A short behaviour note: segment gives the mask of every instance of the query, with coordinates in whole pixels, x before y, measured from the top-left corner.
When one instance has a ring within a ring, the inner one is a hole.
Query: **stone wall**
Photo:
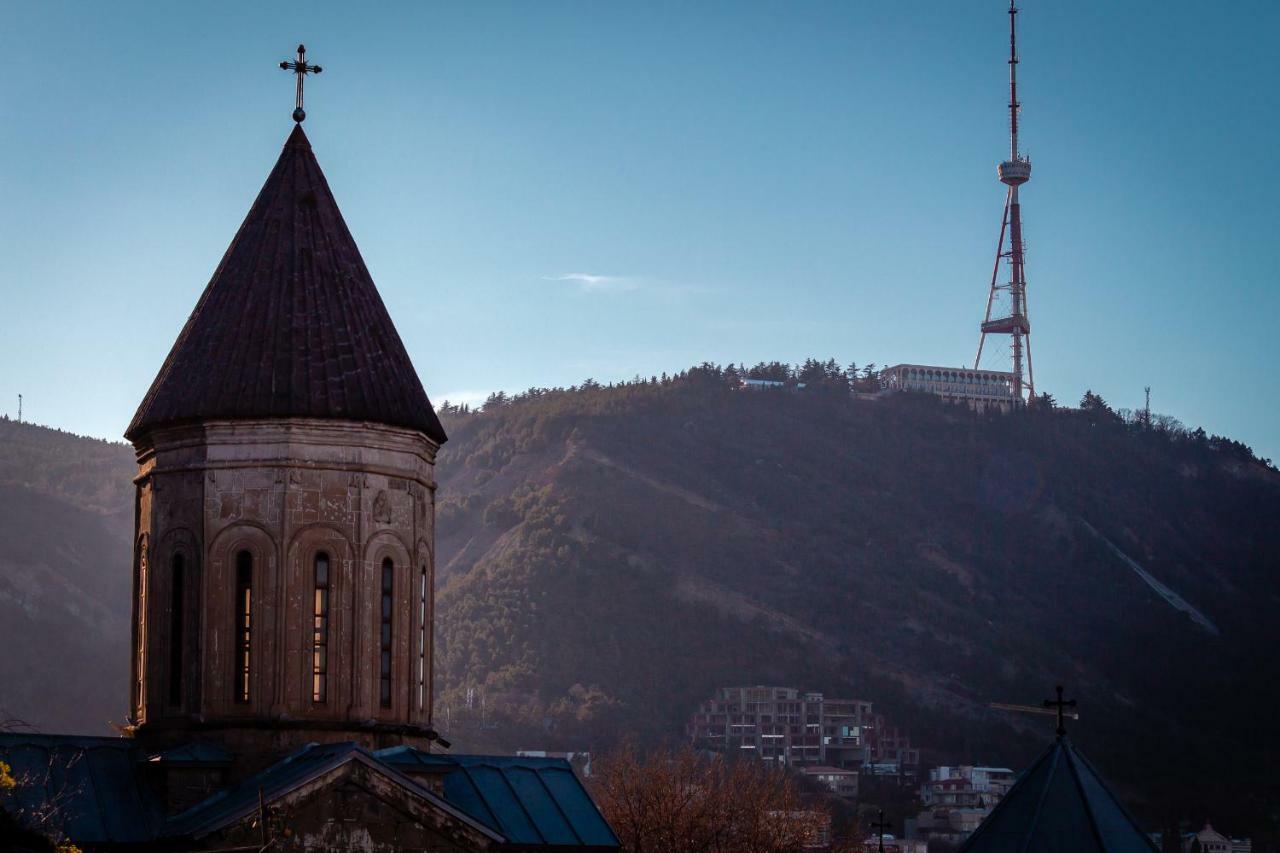
[[[434,463],[437,446],[419,432],[373,424],[309,419],[211,422],[159,431],[138,441],[138,532],[135,559],[134,732],[216,730],[241,722],[254,729],[267,722],[291,723],[282,729],[425,729],[431,722],[431,666],[434,611]],[[313,702],[312,668],[316,554],[327,553],[330,567],[326,697]],[[238,674],[236,562],[241,551],[253,558],[249,697],[241,702]],[[382,565],[386,559],[393,565],[390,708],[380,702]]]

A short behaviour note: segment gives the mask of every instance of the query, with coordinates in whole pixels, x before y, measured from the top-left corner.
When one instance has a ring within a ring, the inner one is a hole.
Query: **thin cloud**
[[[568,273],[556,276],[543,276],[544,281],[569,282],[577,284],[579,291],[587,293],[613,293],[633,290],[638,287],[638,282],[635,278],[584,273]]]

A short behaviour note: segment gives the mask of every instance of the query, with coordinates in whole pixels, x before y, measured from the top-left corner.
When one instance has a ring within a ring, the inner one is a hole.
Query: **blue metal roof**
[[[1105,784],[1092,766],[1065,737],[1059,739],[1024,773],[987,818],[960,849],[960,853],[1049,853],[1059,851],[1101,851],[1105,853],[1153,853],[1155,846]]]
[[[67,835],[81,843],[136,843],[153,839],[163,818],[161,805],[141,780],[136,765],[137,755],[132,742],[123,738],[66,736],[38,734],[0,733],[0,760],[10,765],[18,786],[12,793],[16,809],[35,811],[52,806],[57,810],[55,819]]]
[[[57,805],[56,821],[69,837],[82,844],[140,843],[161,838],[202,837],[258,810],[260,790],[268,802],[347,762],[355,760],[400,783],[412,793],[497,841],[520,847],[539,846],[616,849],[619,843],[567,761],[562,759],[433,754],[402,746],[373,753],[349,742],[306,746],[244,781],[211,796],[182,813],[166,819],[162,805],[146,783],[145,768],[153,763],[224,763],[229,757],[221,747],[197,743],[150,755],[141,754],[129,739],[28,734],[0,734],[0,760],[10,765],[20,785],[12,794],[17,809],[34,810]],[[407,774],[417,770],[443,776],[443,798]]]
[[[620,843],[567,761],[557,758],[462,755],[427,753],[408,747],[396,747],[375,753],[380,760],[413,773],[415,769],[444,774],[443,785],[445,799],[502,834],[513,844],[616,848]]]
[[[350,741],[323,745],[309,744],[253,776],[204,800],[166,822],[163,834],[171,837],[190,836],[201,837],[249,815],[259,808],[260,797],[268,803],[317,777],[351,761],[357,761],[393,779],[416,795],[500,841],[501,837],[462,809],[442,799],[373,754]]]

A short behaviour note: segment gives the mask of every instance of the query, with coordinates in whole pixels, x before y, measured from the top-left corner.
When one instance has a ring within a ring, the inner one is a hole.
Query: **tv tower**
[[[1021,106],[1017,96],[1016,70],[1019,63],[1016,46],[1016,15],[1018,11],[1014,0],[1010,0],[1009,13],[1010,46],[1009,73],[1010,157],[998,166],[999,180],[1008,187],[1004,212],[985,316],[980,328],[981,332],[974,369],[978,369],[987,336],[991,334],[1011,336],[1012,366],[1012,387],[1015,404],[1020,405],[1025,401],[1023,389],[1033,398],[1035,394],[1030,345],[1030,327],[1027,308],[1025,271],[1019,197],[1019,187],[1030,179],[1031,159],[1019,153],[1018,120]],[[1008,283],[998,283],[1001,260],[1008,260],[1010,274]],[[996,300],[999,291],[1008,292],[1007,308],[1004,300]],[[1025,382],[1023,369],[1024,348],[1026,365]],[[1007,251],[1005,247],[1006,233],[1009,239]]]

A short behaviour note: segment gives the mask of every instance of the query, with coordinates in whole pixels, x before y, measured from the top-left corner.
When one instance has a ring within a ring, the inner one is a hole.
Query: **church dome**
[[[124,436],[134,442],[158,427],[218,419],[314,418],[372,422],[417,430],[439,444],[447,438],[342,216],[300,124],[289,137],[278,160],[137,411]]]

